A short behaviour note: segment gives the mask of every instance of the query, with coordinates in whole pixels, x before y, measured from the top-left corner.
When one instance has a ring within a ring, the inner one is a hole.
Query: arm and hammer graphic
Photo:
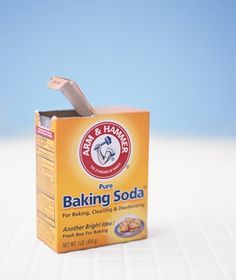
[[[96,145],[94,149],[95,150],[97,151],[97,157],[99,161],[102,165],[106,164],[108,161],[112,160],[113,156],[115,156],[115,152],[112,148],[108,147],[105,151],[106,152],[102,152],[102,146],[106,144],[108,146],[113,142],[112,141],[111,137],[107,136],[108,137],[105,137],[103,142]]]

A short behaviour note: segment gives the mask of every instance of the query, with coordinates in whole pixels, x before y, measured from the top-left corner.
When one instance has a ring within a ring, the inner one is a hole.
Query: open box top
[[[40,120],[40,124],[44,127],[50,127],[50,122],[52,118],[70,118],[87,117],[91,117],[95,115],[117,114],[128,113],[143,112],[147,112],[147,110],[133,108],[126,106],[119,106],[99,107],[93,108],[90,104],[80,88],[75,81],[66,78],[58,77],[52,77],[48,83],[48,87],[53,90],[60,90],[72,105],[74,108],[74,110],[63,110],[41,111],[38,112]]]

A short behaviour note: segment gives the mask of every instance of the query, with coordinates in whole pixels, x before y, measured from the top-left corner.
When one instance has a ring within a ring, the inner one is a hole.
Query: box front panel
[[[147,201],[148,151],[149,113],[144,112],[140,113],[134,113],[98,116],[87,118],[57,119],[57,182],[58,248],[60,252],[80,249],[144,238],[147,236]]]

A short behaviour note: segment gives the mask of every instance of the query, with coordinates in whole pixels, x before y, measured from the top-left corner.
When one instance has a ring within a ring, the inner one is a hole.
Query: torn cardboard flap
[[[48,87],[53,90],[60,90],[72,105],[76,111],[80,116],[91,116],[95,114],[95,111],[88,101],[75,81],[68,79],[60,77],[52,77],[48,83]]]

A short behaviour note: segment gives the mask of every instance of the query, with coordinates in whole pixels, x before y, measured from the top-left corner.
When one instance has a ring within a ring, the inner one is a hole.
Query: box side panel
[[[56,225],[56,188],[55,190],[56,183],[55,179],[56,169],[55,140],[56,136],[55,126],[51,122],[51,127],[47,128],[47,129],[41,126],[39,113],[35,112],[35,122],[36,144],[36,194],[37,216],[37,235],[39,239],[55,250],[57,246]]]

